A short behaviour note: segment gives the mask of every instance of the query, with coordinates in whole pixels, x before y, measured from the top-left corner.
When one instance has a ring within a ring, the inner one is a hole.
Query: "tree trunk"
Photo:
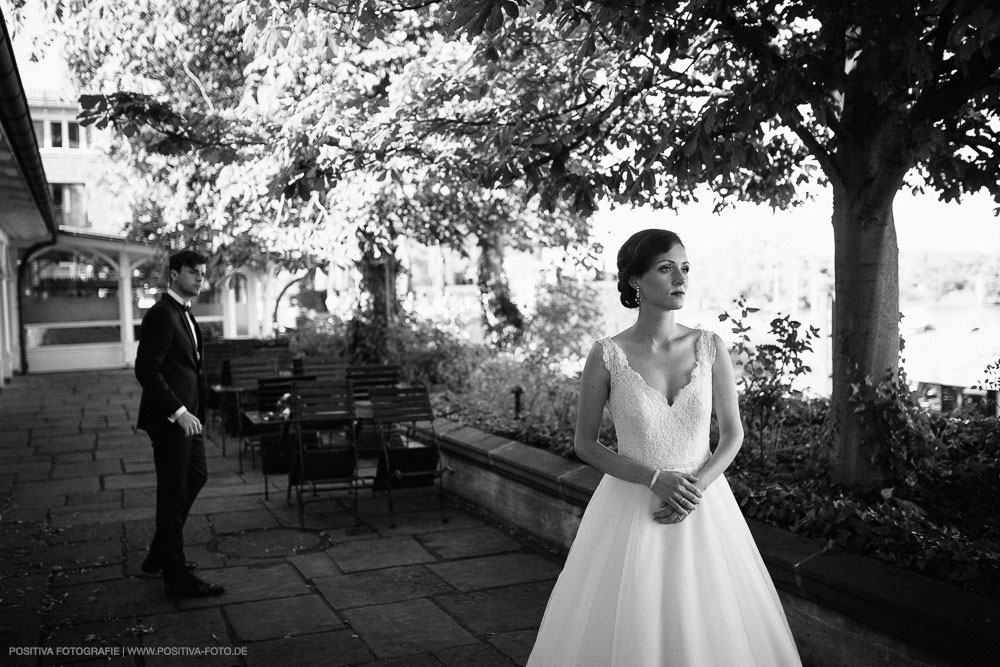
[[[388,326],[402,311],[396,287],[396,279],[401,266],[395,254],[395,246],[381,241],[370,235],[362,233],[358,239],[362,254],[357,266],[361,274],[359,311],[351,328],[350,347],[354,360],[363,363],[383,363],[389,358],[388,339]]]
[[[834,182],[835,298],[833,313],[833,388],[831,410],[835,432],[831,471],[834,482],[874,489],[885,479],[885,472],[875,463],[880,444],[872,426],[852,399],[854,385],[866,382],[876,384],[897,377],[899,365],[898,251],[891,203],[897,186],[887,184],[888,191],[874,193],[868,188],[850,189]]]
[[[524,318],[518,307],[512,300],[503,265],[502,235],[499,231],[489,230],[478,234],[478,244],[480,251],[478,266],[478,284],[483,310],[483,321],[487,336],[497,347],[504,347],[517,342],[522,337],[524,326]]]

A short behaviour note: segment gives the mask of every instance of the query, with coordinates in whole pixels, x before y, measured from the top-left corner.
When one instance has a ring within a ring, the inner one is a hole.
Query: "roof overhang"
[[[150,245],[128,241],[125,237],[112,234],[107,234],[69,227],[60,227],[56,239],[56,245],[63,247],[70,247],[79,250],[92,251],[96,250],[114,257],[123,252],[130,258],[130,262],[134,265],[138,261],[143,261],[163,254],[163,249]]]
[[[57,230],[50,200],[48,186],[23,87],[3,13],[0,9],[0,229],[14,245],[25,246],[53,239]]]

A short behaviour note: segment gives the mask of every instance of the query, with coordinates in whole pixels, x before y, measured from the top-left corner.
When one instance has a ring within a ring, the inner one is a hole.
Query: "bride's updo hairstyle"
[[[671,231],[656,229],[648,229],[633,234],[622,246],[617,254],[618,283],[617,287],[620,294],[621,303],[627,308],[638,308],[637,290],[628,283],[631,276],[641,276],[651,268],[654,258],[669,251],[676,245],[684,246],[678,235]]]

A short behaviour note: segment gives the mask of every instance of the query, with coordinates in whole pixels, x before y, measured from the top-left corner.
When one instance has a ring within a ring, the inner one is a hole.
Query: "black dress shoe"
[[[215,596],[225,594],[225,589],[223,586],[206,582],[191,574],[187,574],[175,579],[164,579],[165,595],[172,597],[183,597],[190,598]]]
[[[154,574],[158,572],[162,569],[160,562],[151,555],[147,555],[141,565],[142,572],[149,574]],[[190,561],[185,561],[183,566],[185,570],[190,571],[197,569],[197,563]]]

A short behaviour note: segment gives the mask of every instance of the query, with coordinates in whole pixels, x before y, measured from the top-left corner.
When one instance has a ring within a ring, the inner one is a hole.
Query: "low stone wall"
[[[966,665],[973,667],[1000,662],[1000,602],[867,558],[827,548],[821,543],[751,520],[749,525],[777,588],[805,664],[811,667],[931,666]],[[441,418],[435,424],[445,462],[455,473],[446,475],[445,488],[563,551],[569,549],[586,505],[602,476],[593,467]]]

